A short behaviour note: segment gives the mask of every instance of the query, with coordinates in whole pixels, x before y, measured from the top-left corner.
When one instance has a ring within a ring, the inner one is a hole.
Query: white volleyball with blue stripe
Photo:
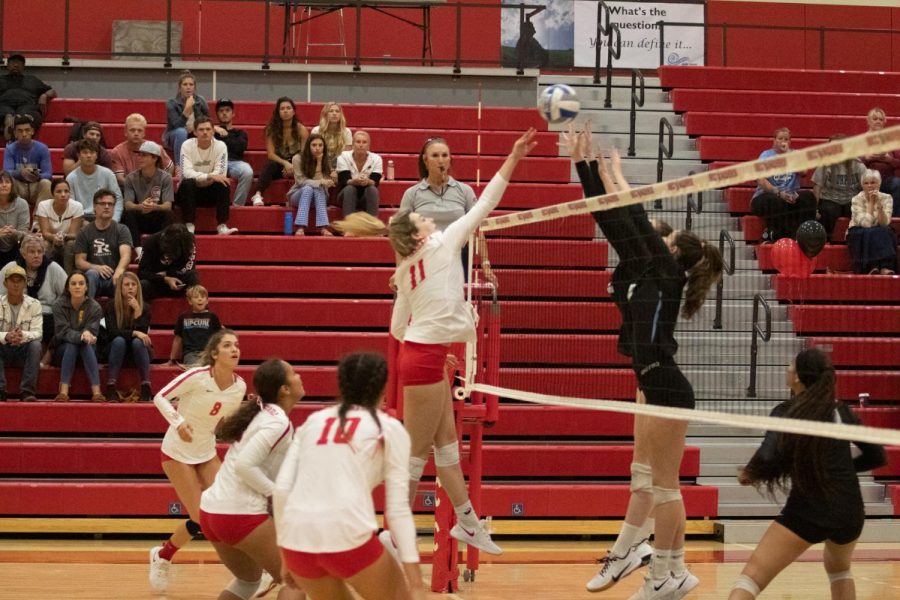
[[[573,88],[563,84],[553,84],[544,89],[539,96],[537,107],[541,117],[550,123],[563,123],[575,119],[580,109],[580,102]]]

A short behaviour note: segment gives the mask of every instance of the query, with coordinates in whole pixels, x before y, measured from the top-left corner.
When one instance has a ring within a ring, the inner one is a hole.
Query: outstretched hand
[[[570,123],[566,131],[562,133],[563,141],[560,145],[564,145],[571,159],[576,162],[583,160],[582,146],[581,141],[581,134],[576,131],[574,123]]]
[[[514,144],[510,156],[519,159],[526,157],[534,148],[538,142],[534,139],[536,135],[536,129],[530,127]]]

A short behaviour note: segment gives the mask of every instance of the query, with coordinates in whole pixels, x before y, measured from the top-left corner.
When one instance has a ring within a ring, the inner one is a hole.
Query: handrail
[[[599,0],[597,10],[597,18],[595,44],[595,60],[593,82],[594,85],[599,85],[600,81],[601,57],[602,50],[600,40],[603,35],[609,35],[607,30],[610,19],[610,10],[603,0]],[[606,19],[607,27],[603,27],[603,17],[605,13]]]
[[[770,341],[772,332],[771,325],[772,321],[771,312],[768,302],[763,298],[761,294],[756,294],[753,299],[753,305],[751,339],[750,378],[750,383],[747,392],[747,398],[756,398],[756,378],[758,346],[757,338],[759,338],[766,342]],[[766,328],[765,332],[759,327],[759,307],[761,303],[765,311],[765,320]]]
[[[627,156],[632,157],[636,155],[635,141],[636,135],[636,107],[644,107],[645,99],[645,85],[644,78],[640,70],[636,69],[632,69],[631,76],[631,96],[630,119],[629,144]],[[636,96],[638,78],[640,82],[640,96]]]
[[[604,102],[604,108],[612,108],[612,82],[613,74],[612,61],[614,57],[617,60],[621,58],[621,33],[618,24],[612,24],[608,37],[607,50],[606,85],[606,94]],[[615,34],[616,42],[614,52],[612,41],[613,34]]]
[[[729,231],[721,229],[719,239],[719,252],[723,256],[724,268],[724,273],[732,277],[735,273],[736,251],[736,247],[735,242]],[[724,281],[724,277],[720,277],[717,283],[715,307],[715,315],[713,325],[713,329],[722,330],[722,312]],[[724,260],[724,246],[726,242],[729,244],[729,252],[728,261]]]
[[[674,132],[671,124],[666,117],[661,117],[659,123],[658,146],[657,169],[657,183],[663,180],[664,165],[663,158],[672,158],[674,146]],[[654,202],[654,206],[657,210],[662,208],[662,200],[659,199]],[[668,130],[668,145],[664,144],[664,133]]]

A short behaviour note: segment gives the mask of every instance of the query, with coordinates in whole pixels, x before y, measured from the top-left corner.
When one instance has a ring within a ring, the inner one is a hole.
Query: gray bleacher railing
[[[629,144],[627,156],[632,157],[636,154],[635,142],[636,134],[636,107],[644,107],[645,97],[645,84],[643,74],[637,69],[632,69],[631,76],[631,97],[630,116],[629,139]],[[637,86],[638,79],[640,83],[639,88]],[[640,94],[636,95],[639,89]]]
[[[749,385],[747,391],[747,398],[757,398],[756,388],[758,349],[758,338],[766,342],[770,341],[772,332],[772,319],[771,310],[768,303],[761,294],[755,294],[753,300],[750,358],[750,366]],[[762,306],[765,312],[765,332],[760,328],[759,319],[759,307]]]
[[[693,213],[699,214],[702,213],[703,203],[702,205],[703,191],[697,191],[696,194],[692,191],[687,194],[686,200],[685,229],[690,231],[692,229],[693,219]],[[692,170],[688,172],[688,176],[693,176],[696,172]]]
[[[712,328],[718,330],[722,329],[723,296],[724,286],[724,275],[733,276],[735,272],[736,252],[736,243],[728,230],[721,229],[719,239],[719,251],[723,258],[724,266],[724,272],[723,276],[718,279],[716,290],[715,313]],[[728,260],[725,259],[724,246],[727,242],[729,246],[729,251]],[[771,319],[769,317],[769,324]]]
[[[595,45],[595,62],[593,84],[600,84],[601,38],[604,34],[607,38],[606,92],[604,103],[604,108],[612,108],[612,75],[613,71],[612,60],[621,58],[621,34],[619,26],[611,21],[609,7],[601,0],[599,0],[597,11],[597,21]],[[606,26],[603,25],[603,18],[605,14]],[[615,36],[615,44],[612,43]]]
[[[674,131],[670,122],[666,117],[662,117],[659,122],[658,145],[657,170],[657,182],[663,181],[664,165],[664,158],[672,159],[674,147]],[[654,206],[657,210],[662,208],[662,200],[659,199],[654,202]],[[667,138],[668,144],[664,143],[664,134],[669,133]]]

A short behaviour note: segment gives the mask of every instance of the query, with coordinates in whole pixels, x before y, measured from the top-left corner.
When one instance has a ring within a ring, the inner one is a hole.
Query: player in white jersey
[[[458,521],[449,533],[459,540],[492,554],[501,553],[472,507],[459,461],[459,447],[449,383],[444,369],[450,343],[474,341],[475,327],[472,308],[464,298],[464,276],[459,254],[469,237],[499,202],[516,166],[536,146],[534,129],[530,129],[513,144],[511,153],[470,211],[441,232],[437,231],[433,220],[413,212],[398,214],[389,225],[389,239],[400,260],[393,277],[398,292],[392,315],[391,334],[403,343],[399,358],[398,377],[403,394],[404,423],[411,439],[409,500],[412,505],[429,453],[434,449],[434,460],[440,480],[454,506]]]
[[[338,368],[340,399],[338,405],[313,413],[296,433],[278,476],[273,501],[278,542],[282,550],[286,584],[300,586],[315,600],[351,600],[353,596],[348,585],[366,600],[424,600],[425,594],[418,562],[414,524],[407,496],[408,484],[409,438],[401,423],[377,409],[383,401],[388,369],[385,359],[380,354],[358,353],[342,358]],[[383,481],[385,485],[386,509],[398,547],[404,571],[378,540],[372,492]]]
[[[260,587],[263,569],[271,575],[275,583],[280,583],[282,563],[276,541],[274,522],[268,515],[268,502],[274,489],[274,481],[292,438],[293,428],[288,415],[305,392],[299,375],[284,360],[272,359],[265,362],[254,371],[253,384],[257,396],[255,401],[246,403],[235,413],[220,424],[218,429],[219,439],[232,444],[212,486],[202,493],[200,504],[200,523],[204,535],[212,544],[223,563],[235,577],[219,598],[250,600]],[[302,593],[294,589],[282,588],[279,599],[302,598]]]
[[[235,373],[240,357],[238,338],[232,330],[221,329],[210,338],[201,356],[201,366],[189,370],[175,378],[154,397],[154,404],[170,425],[164,437],[161,449],[162,467],[189,516],[188,520],[180,525],[163,546],[154,547],[150,552],[150,584],[157,592],[167,589],[169,568],[175,552],[200,533],[199,508],[201,492],[212,484],[221,464],[216,452],[215,429],[219,422],[237,411],[246,393],[246,382]],[[177,409],[171,402],[177,398]]]

